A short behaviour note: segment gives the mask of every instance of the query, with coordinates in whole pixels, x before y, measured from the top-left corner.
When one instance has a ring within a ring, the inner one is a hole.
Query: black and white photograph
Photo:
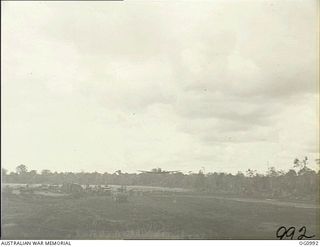
[[[173,1],[149,0],[124,0],[120,1],[1,1],[1,240],[258,240],[299,240],[301,244],[317,245],[320,238],[319,167],[319,0],[178,0]]]

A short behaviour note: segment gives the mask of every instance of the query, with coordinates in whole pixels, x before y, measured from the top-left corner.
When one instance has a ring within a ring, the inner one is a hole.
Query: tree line
[[[27,166],[23,165],[18,165],[15,172],[8,173],[6,169],[2,169],[2,183],[9,183],[38,184],[53,184],[74,183],[96,185],[134,185],[151,186],[174,187],[184,188],[198,191],[199,193],[222,194],[275,198],[279,198],[314,199],[319,193],[319,178],[320,173],[313,170],[308,167],[308,159],[306,156],[303,160],[295,159],[293,163],[293,167],[287,171],[279,170],[271,166],[265,174],[259,174],[255,170],[249,169],[243,173],[239,171],[236,175],[222,172],[205,173],[202,169],[197,173],[191,173],[185,174],[181,172],[176,172],[172,174],[132,173],[123,173],[120,169],[113,173],[83,172],[76,173],[72,172],[52,172],[49,170],[42,170],[40,174],[35,170],[28,170]]]

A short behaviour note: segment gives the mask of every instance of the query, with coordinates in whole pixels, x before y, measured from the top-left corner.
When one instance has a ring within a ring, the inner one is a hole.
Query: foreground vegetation
[[[306,226],[308,235],[317,234],[318,209],[305,207],[294,207],[290,205],[274,205],[265,203],[230,200],[226,198],[217,198],[201,196],[197,194],[189,195],[180,194],[154,195],[131,196],[127,203],[115,203],[109,196],[86,196],[78,198],[66,197],[54,197],[30,195],[9,195],[2,199],[2,239],[9,239],[276,239],[276,231],[281,226],[293,226],[297,227]]]

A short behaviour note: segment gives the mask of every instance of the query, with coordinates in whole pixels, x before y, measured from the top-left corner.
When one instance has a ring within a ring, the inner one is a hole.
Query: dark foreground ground
[[[127,203],[115,203],[110,196],[87,196],[78,198],[18,195],[12,195],[2,198],[2,239],[276,239],[276,231],[281,226],[296,227],[295,240],[299,234],[300,227],[306,226],[306,235],[316,235],[314,239],[319,239],[317,224],[319,224],[318,208],[306,205],[297,206],[293,204],[273,203],[245,200],[237,200],[221,197],[202,197],[190,195],[186,196],[182,195],[132,196]]]

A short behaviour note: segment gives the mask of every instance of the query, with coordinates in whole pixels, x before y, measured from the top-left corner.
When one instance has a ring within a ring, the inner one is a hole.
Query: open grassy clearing
[[[108,196],[86,196],[78,198],[64,197],[32,196],[12,195],[3,199],[2,206],[2,238],[7,239],[276,239],[275,232],[279,226],[306,226],[309,234],[317,234],[318,209],[259,203],[254,203],[247,201],[230,200],[222,197],[217,198],[211,197],[187,196],[158,196],[131,196],[128,203],[116,203]]]

